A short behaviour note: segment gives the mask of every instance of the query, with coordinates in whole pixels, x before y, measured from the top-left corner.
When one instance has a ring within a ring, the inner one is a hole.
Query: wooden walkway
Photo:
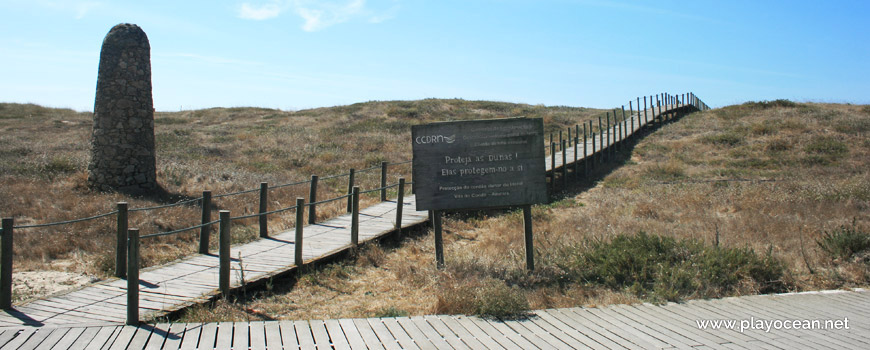
[[[126,315],[126,280],[112,279],[44,299],[32,301],[22,305],[15,305],[13,309],[0,311],[0,326],[92,325],[124,323]],[[170,264],[143,270],[140,275],[140,314],[142,319],[154,318],[199,302],[203,302],[218,294],[218,256],[199,254]],[[261,280],[294,269],[294,231],[288,231],[271,237],[231,248],[232,263],[231,286],[240,287],[239,262],[237,258],[241,256],[247,282]],[[331,255],[351,247],[350,234],[351,218],[349,214],[314,225],[304,227],[303,258],[307,262]],[[395,215],[397,204],[394,199],[360,210],[359,241],[363,242],[394,231]],[[407,227],[428,221],[428,212],[417,212],[413,196],[404,198],[402,226]]]
[[[294,321],[196,323],[181,323],[134,326],[73,326],[0,330],[0,349],[362,349],[724,349],[870,349],[870,292],[861,290],[849,292],[839,291],[757,296],[698,301],[658,306],[647,304],[610,306],[602,308],[574,308],[539,310],[520,320],[493,320],[464,316],[425,316],[386,318]],[[710,322],[732,322],[731,329],[724,323],[713,326]]]

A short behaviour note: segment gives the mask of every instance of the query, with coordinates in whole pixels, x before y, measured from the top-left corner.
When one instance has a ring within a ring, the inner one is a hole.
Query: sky
[[[116,23],[137,23],[150,40],[154,107],[161,112],[217,107],[261,107],[291,110],[342,105],[375,100],[413,100],[427,98],[453,98],[581,107],[614,108],[645,94],[693,92],[713,107],[779,98],[801,101],[870,104],[870,27],[867,23],[870,1],[731,1],[481,0],[216,0],[206,1],[0,0],[0,102],[30,103],[92,112],[103,37]]]

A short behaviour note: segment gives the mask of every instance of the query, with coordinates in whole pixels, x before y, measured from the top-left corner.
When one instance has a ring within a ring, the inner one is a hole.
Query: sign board
[[[545,156],[543,142],[543,123],[541,119],[514,118],[467,121],[445,122],[412,126],[413,173],[417,210],[463,209],[511,206],[545,203],[547,199]]]

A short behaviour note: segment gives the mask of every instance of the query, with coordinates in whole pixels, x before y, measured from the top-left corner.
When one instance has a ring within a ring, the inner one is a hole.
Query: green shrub
[[[599,242],[577,255],[574,267],[577,279],[591,284],[602,285],[615,290],[626,290],[651,301],[676,301],[689,296],[716,297],[736,292],[742,284],[748,282],[761,293],[785,291],[786,287],[782,280],[785,265],[770,256],[760,257],[749,249],[730,249],[705,246],[698,241],[688,240],[678,241],[669,237],[655,236],[641,232],[636,235],[618,235],[609,242]]]
[[[400,317],[405,317],[409,315],[408,311],[402,310],[392,306],[385,308],[383,308],[374,313],[371,317],[379,318]]]
[[[765,109],[779,107],[797,107],[798,104],[789,100],[785,99],[779,99],[772,101],[763,101],[757,102],[753,101],[747,102],[742,105],[754,108]]]
[[[701,141],[707,143],[716,145],[729,146],[734,146],[743,142],[744,140],[744,136],[738,133],[732,131],[728,132],[721,133],[714,135],[705,136]]]
[[[518,286],[507,286],[504,282],[493,279],[486,279],[475,294],[475,299],[476,315],[484,317],[501,318],[513,318],[524,315],[530,309],[524,293]]]
[[[859,231],[854,223],[850,226],[844,225],[832,231],[824,231],[821,237],[817,241],[818,246],[828,255],[833,259],[838,259],[847,260],[858,254],[870,249],[870,233]]]
[[[818,136],[813,138],[809,144],[805,146],[804,150],[808,153],[820,154],[832,156],[841,156],[848,153],[848,146],[844,143],[831,136]]]

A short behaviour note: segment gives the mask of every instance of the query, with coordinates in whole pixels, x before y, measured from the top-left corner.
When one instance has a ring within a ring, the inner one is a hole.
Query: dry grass
[[[313,173],[323,177],[378,165],[381,161],[398,162],[410,159],[410,125],[432,121],[523,116],[544,118],[548,130],[555,130],[582,122],[601,111],[581,108],[532,106],[497,102],[431,99],[420,101],[369,102],[346,106],[292,112],[257,108],[223,108],[155,114],[158,182],[166,193],[154,198],[134,198],[123,194],[91,192],[86,186],[92,115],[69,110],[44,108],[36,105],[0,104],[0,216],[15,218],[16,226],[52,222],[86,217],[115,210],[115,202],[128,201],[131,208],[148,207],[200,196],[203,190],[211,190],[214,195],[257,188],[262,181],[274,185],[307,180]],[[88,274],[102,279],[114,271],[115,222],[113,216],[83,223],[46,228],[20,230],[16,232],[15,271],[54,270]],[[129,226],[139,228],[142,235],[189,227],[199,223],[200,209],[195,205],[131,213]],[[175,236],[151,239],[142,244],[143,266],[159,264],[190,254],[196,250],[197,231]],[[216,209],[228,209],[236,216],[257,212],[257,192],[215,200]],[[296,197],[308,197],[308,184],[272,190],[269,194],[269,210],[293,206]],[[319,181],[318,200],[345,193],[347,177]],[[256,219],[234,222],[234,243],[257,238]],[[270,231],[277,232],[294,227],[293,211],[269,217]],[[356,182],[365,189],[378,187],[379,171],[357,173]],[[344,203],[318,206],[319,217],[330,217],[344,212]],[[410,179],[410,165],[391,167],[389,183],[395,183],[400,176]],[[362,199],[363,206],[376,202],[376,193]]]
[[[584,305],[589,306],[638,302],[644,297],[629,289],[613,289],[572,278],[572,271],[564,267],[579,253],[588,251],[597,242],[607,242],[617,235],[641,232],[695,242],[717,249],[749,249],[757,255],[780,262],[786,267],[776,283],[792,291],[867,286],[870,281],[870,260],[865,252],[847,260],[831,258],[817,243],[825,233],[849,224],[866,235],[870,230],[870,144],[867,106],[783,103],[779,102],[738,105],[691,115],[642,139],[617,169],[598,169],[593,176],[602,180],[588,190],[544,206],[533,207],[537,271],[530,275],[523,271],[522,217],[519,212],[454,215],[445,218],[446,270],[435,270],[431,233],[405,241],[400,247],[377,253],[379,264],[343,262],[304,277],[298,284],[265,292],[265,296],[246,304],[263,313],[254,315],[231,303],[223,304],[221,314],[208,313],[208,308],[197,308],[189,320],[288,318],[292,319],[375,316],[387,308],[415,315],[439,312],[474,313],[476,296],[490,288],[509,289],[524,297],[530,309]],[[686,298],[754,294],[763,288],[751,280],[742,280],[732,289],[713,290]]]

